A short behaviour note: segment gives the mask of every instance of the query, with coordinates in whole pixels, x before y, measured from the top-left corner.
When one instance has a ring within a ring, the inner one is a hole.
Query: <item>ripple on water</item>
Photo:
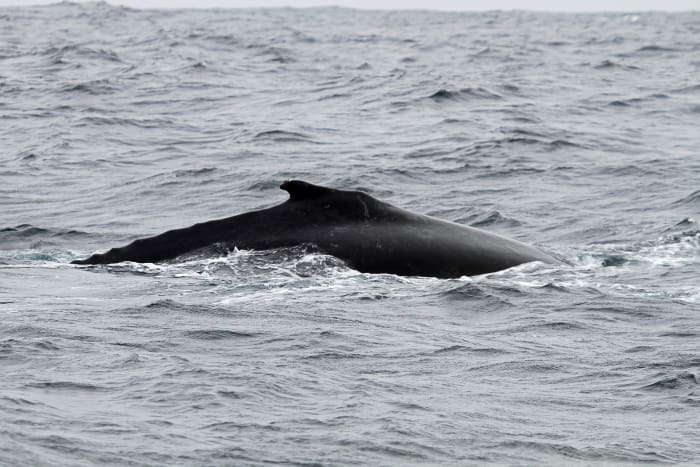
[[[698,303],[698,149],[697,13],[553,14],[530,12],[445,13],[422,11],[363,11],[347,9],[135,10],[99,3],[61,3],[46,6],[0,8],[0,345],[0,465],[68,465],[357,464],[370,465],[694,463],[700,457],[697,376]],[[526,264],[497,273],[452,280],[357,273],[334,258],[295,248],[255,253],[216,246],[165,263],[70,267],[70,260],[153,233],[268,206],[280,199],[279,182],[298,177],[346,189],[361,189],[398,206],[515,237],[563,255],[565,265]]]

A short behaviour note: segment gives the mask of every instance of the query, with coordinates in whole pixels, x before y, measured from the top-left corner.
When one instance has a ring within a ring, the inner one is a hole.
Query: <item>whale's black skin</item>
[[[286,202],[269,208],[169,231],[153,237],[137,240],[127,246],[112,249],[103,254],[96,254],[84,260],[73,261],[74,264],[105,264],[125,261],[144,262],[156,262],[174,258],[182,254],[217,243],[229,248],[263,250],[307,244],[312,250],[335,256],[343,260],[352,268],[369,273],[390,273],[409,276],[429,276],[448,278],[494,272],[527,262],[538,261],[549,263],[559,263],[554,258],[534,247],[477,229],[407,211],[376,199],[364,192],[339,190],[310,184],[302,181],[288,180],[280,186],[291,195]]]

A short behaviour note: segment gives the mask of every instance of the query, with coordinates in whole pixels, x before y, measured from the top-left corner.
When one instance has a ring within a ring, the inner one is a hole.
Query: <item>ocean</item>
[[[42,7],[0,7],[0,466],[132,465],[615,465],[700,463],[700,13],[562,14],[519,11],[468,13],[416,11],[363,11],[337,8],[138,10],[97,3],[59,3]],[[448,280],[356,272],[338,259],[297,248],[269,251],[236,250],[153,264],[71,265],[69,261],[168,230],[278,204],[287,198],[279,183],[291,178],[343,189],[360,190],[408,210],[472,226],[532,244],[568,260],[569,265],[526,264],[492,274]]]

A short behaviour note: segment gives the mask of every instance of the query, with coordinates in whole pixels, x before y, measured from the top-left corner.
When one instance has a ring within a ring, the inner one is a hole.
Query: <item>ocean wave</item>
[[[429,96],[429,98],[437,102],[444,101],[458,101],[472,98],[483,99],[501,99],[504,97],[495,92],[483,87],[477,87],[475,88],[464,88],[457,90],[440,89]]]
[[[68,84],[61,87],[59,91],[65,93],[83,93],[93,95],[97,95],[110,94],[118,91],[118,88],[111,83],[110,80],[103,79],[73,84]]]
[[[0,247],[7,250],[11,249],[26,248],[37,242],[41,242],[45,245],[55,245],[62,244],[66,242],[74,242],[80,239],[91,238],[95,236],[86,232],[72,229],[50,228],[44,228],[27,224],[21,224],[13,227],[0,228]]]
[[[700,203],[700,190],[697,190],[684,197],[673,202],[673,204],[682,205],[692,205]]]
[[[308,135],[303,133],[283,130],[269,130],[260,132],[254,135],[252,139],[259,141],[268,141],[278,143],[314,142],[316,142]]]
[[[206,329],[204,330],[199,330],[187,331],[183,333],[186,337],[199,340],[212,340],[233,339],[248,338],[255,337],[257,334],[244,332],[221,329]]]
[[[450,289],[440,293],[445,298],[468,301],[474,301],[479,304],[479,310],[483,311],[501,309],[514,306],[509,300],[489,290],[488,286],[471,283],[467,283]],[[506,290],[506,292],[512,292],[516,289],[511,290]]]
[[[678,50],[678,49],[670,47],[660,46],[661,45],[650,44],[652,45],[648,45],[641,47],[635,51],[638,52],[643,53],[650,52],[673,52]]]
[[[593,64],[593,68],[601,70],[613,69],[636,70],[640,70],[641,68],[637,66],[621,63],[606,59],[594,65]]]
[[[79,62],[84,59],[99,60],[110,62],[122,63],[121,59],[117,53],[111,50],[105,49],[96,49],[74,44],[57,47],[50,47],[44,50],[32,50],[31,53],[37,55],[43,55],[48,56],[53,64],[67,63],[66,60],[75,60]]]
[[[671,376],[662,374],[656,376],[656,380],[641,387],[642,390],[664,391],[671,390],[676,390],[680,389],[685,390],[691,390],[697,387],[700,382],[698,376],[690,372],[684,371]]]
[[[677,88],[672,89],[668,92],[678,94],[692,94],[700,92],[700,84],[691,84],[693,85],[689,85]]]
[[[517,227],[521,225],[521,222],[516,219],[504,216],[499,211],[490,211],[476,214],[475,214],[457,219],[456,222],[467,224],[476,227],[484,227],[494,225],[499,225],[509,227]]]
[[[456,353],[463,352],[469,353],[484,354],[507,354],[512,352],[499,348],[477,347],[462,345],[450,345],[452,346],[443,347],[429,353],[432,355],[436,355]]]
[[[67,381],[45,381],[47,382],[29,383],[25,387],[52,390],[81,391],[86,391],[90,392],[107,390],[107,388],[93,384]]]
[[[697,261],[697,254],[700,249],[700,230],[695,229],[696,222],[688,217],[670,227],[666,228],[664,233],[652,240],[648,239],[630,243],[618,243],[590,244],[591,248],[598,251],[590,255],[604,267],[639,265],[641,263],[651,264],[655,266],[674,267],[693,264]]]

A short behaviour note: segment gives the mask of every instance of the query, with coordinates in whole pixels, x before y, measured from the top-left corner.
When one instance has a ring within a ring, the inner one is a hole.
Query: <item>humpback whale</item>
[[[125,261],[142,262],[156,262],[171,259],[183,254],[217,244],[229,248],[264,250],[305,245],[314,251],[338,257],[350,267],[365,273],[389,273],[407,276],[428,276],[450,278],[494,272],[528,262],[560,263],[555,258],[535,247],[478,229],[408,211],[379,200],[363,192],[334,189],[297,180],[287,180],[279,187],[289,193],[289,200],[272,207],[194,225],[186,228],[171,230],[156,236],[137,240],[128,245],[90,256],[86,259],[73,261],[74,264],[105,264]]]

